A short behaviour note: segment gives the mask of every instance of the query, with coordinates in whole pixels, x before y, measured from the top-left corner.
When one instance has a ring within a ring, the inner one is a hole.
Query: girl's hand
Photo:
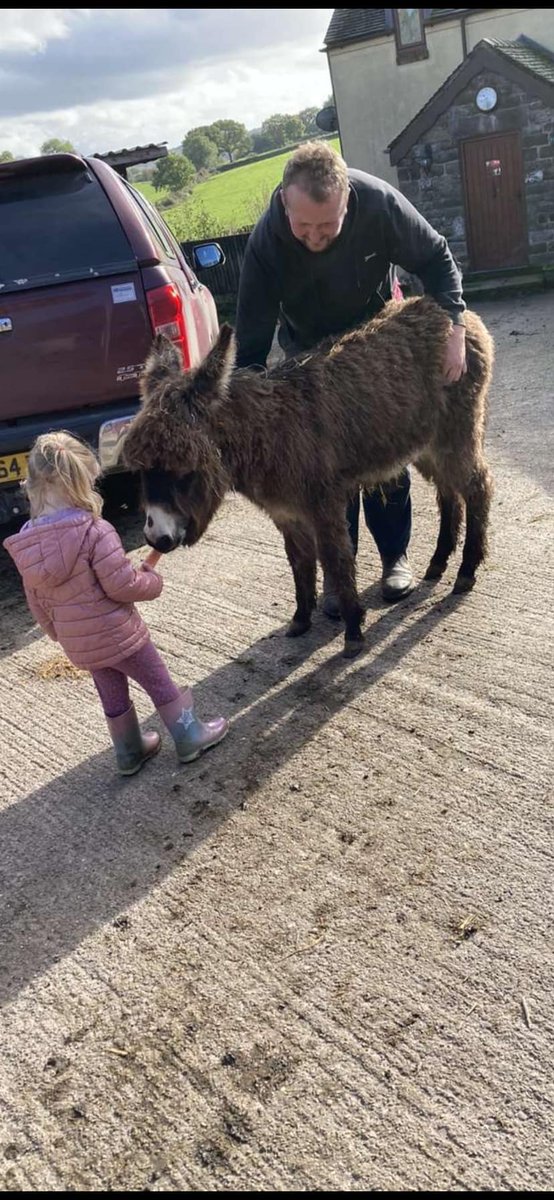
[[[153,549],[152,549],[143,561],[141,565],[142,568],[151,569],[155,569],[161,557],[161,553]]]

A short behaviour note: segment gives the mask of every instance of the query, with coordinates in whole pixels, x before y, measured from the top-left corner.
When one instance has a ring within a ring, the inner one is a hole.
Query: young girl
[[[19,532],[3,542],[20,571],[29,608],[36,621],[52,639],[58,641],[73,664],[91,671],[107,721],[121,775],[133,775],[160,748],[159,733],[141,733],[134,705],[130,702],[128,679],[134,679],[148,693],[175,742],[179,762],[190,762],[223,739],[228,730],[228,721],[222,717],[203,723],[195,716],[191,689],[181,692],[169,675],[133,602],[158,598],[163,588],[163,578],[145,562],[137,571],[127,557],[115,528],[101,517],[102,500],[94,485],[101,470],[92,450],[68,433],[60,430],[39,436],[29,455],[26,489],[32,517]]]

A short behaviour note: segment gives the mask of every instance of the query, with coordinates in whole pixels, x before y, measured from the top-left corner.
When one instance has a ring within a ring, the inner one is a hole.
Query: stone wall
[[[398,163],[399,186],[403,193],[448,241],[452,251],[465,270],[469,265],[464,214],[464,200],[459,146],[461,141],[481,135],[521,130],[524,180],[530,266],[554,265],[554,110],[499,74],[488,71],[474,77],[449,108]],[[498,95],[498,107],[490,114],[479,113],[475,104],[475,94],[484,85],[493,85]],[[431,146],[433,162],[429,172],[421,164],[427,144]]]

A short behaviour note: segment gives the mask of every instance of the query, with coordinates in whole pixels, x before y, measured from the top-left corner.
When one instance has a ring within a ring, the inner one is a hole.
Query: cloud
[[[274,111],[296,111],[304,105],[322,103],[331,89],[326,56],[319,53],[333,9],[280,9],[61,9],[53,10],[7,10],[10,15],[0,34],[0,110],[2,114],[0,149],[9,148],[16,154],[35,154],[47,136],[69,137],[84,154],[163,139],[176,146],[189,128],[229,115],[253,128]]]
[[[44,49],[50,41],[68,36],[70,27],[68,16],[73,10],[53,9],[8,9],[3,11],[0,29],[0,63],[5,53],[28,54]]]

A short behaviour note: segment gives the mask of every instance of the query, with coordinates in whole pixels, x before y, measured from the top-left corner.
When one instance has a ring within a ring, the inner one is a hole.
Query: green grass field
[[[164,197],[167,189],[156,190],[150,182],[133,182],[133,186],[139,191],[152,203]]]
[[[185,202],[163,210],[163,218],[183,241],[188,237],[220,235],[253,225],[265,206],[271,192],[281,179],[285,162],[290,155],[290,151],[280,155],[245,165],[214,176],[196,186],[190,198]],[[151,183],[141,183],[136,185],[150,201],[161,198],[165,192],[156,192]],[[337,136],[329,143],[340,152],[340,142]]]

